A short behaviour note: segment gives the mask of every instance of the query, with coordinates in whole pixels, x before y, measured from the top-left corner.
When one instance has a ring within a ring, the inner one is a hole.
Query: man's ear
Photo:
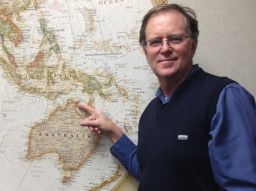
[[[192,47],[191,46],[192,50],[192,55],[194,56],[195,53],[197,48],[197,43],[198,45],[197,41],[193,40],[191,45]]]
[[[146,49],[145,46],[142,46],[142,48],[144,52],[145,55],[147,55]]]

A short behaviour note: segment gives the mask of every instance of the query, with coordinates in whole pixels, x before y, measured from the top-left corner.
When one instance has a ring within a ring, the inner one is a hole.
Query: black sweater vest
[[[163,105],[158,98],[153,99],[142,114],[139,124],[139,134],[137,151],[137,155],[141,171],[139,191],[219,191],[218,187],[214,180],[208,153],[208,142],[211,137],[209,136],[210,124],[211,119],[209,117],[211,101],[218,81],[222,78],[209,74],[200,69],[183,82],[174,94],[169,103]]]

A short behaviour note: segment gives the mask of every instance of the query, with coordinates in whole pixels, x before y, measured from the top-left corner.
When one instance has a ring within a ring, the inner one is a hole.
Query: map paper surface
[[[127,173],[120,164],[110,153],[111,142],[104,135],[97,135],[79,125],[81,119],[89,115],[78,110],[77,106],[78,102],[84,102],[102,111],[120,126],[134,142],[136,142],[138,121],[141,113],[149,101],[153,98],[157,83],[144,57],[144,53],[138,42],[138,35],[142,17],[148,9],[155,5],[158,1],[138,0],[81,0],[75,1],[47,0],[14,0],[1,0],[0,5],[0,133],[0,191],[69,191],[92,190],[112,190],[120,183]]]

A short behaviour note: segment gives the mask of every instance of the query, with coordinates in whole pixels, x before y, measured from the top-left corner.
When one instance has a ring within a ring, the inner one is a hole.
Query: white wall
[[[256,24],[255,20],[256,16],[256,0],[237,0],[233,1],[229,0],[182,0],[168,1],[172,3],[178,3],[193,8],[196,12],[198,17],[200,34],[199,39],[198,49],[194,59],[194,63],[198,63],[203,68],[209,72],[216,74],[227,76],[235,80],[245,87],[256,97],[256,84],[255,86],[256,78]]]

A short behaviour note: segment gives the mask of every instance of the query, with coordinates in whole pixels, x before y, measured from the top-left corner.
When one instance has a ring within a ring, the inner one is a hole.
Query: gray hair
[[[198,26],[198,22],[196,18],[196,14],[194,10],[188,7],[186,7],[176,4],[165,4],[161,5],[154,7],[147,12],[143,18],[139,35],[139,41],[142,46],[145,46],[146,42],[146,36],[145,31],[147,24],[149,20],[152,16],[162,12],[166,12],[171,10],[175,10],[179,12],[183,15],[185,16],[187,23],[186,30],[191,34],[191,38],[195,40],[197,43],[197,41],[199,34]]]

